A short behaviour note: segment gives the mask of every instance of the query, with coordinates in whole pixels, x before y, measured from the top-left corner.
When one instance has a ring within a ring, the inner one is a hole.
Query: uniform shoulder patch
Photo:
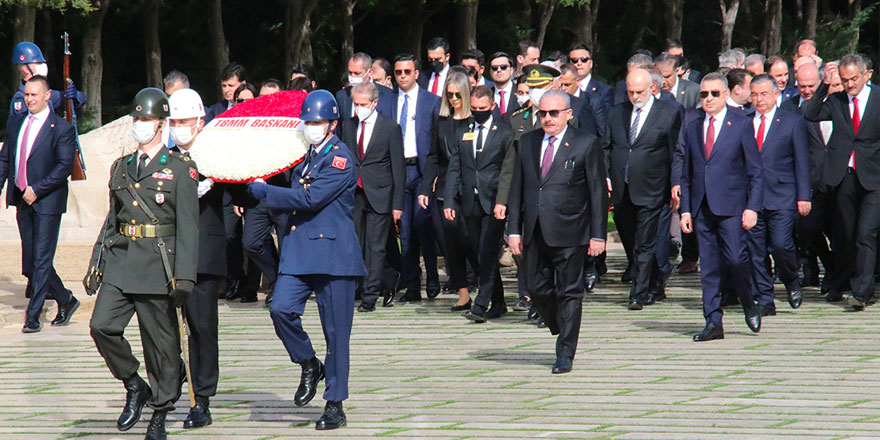
[[[340,156],[334,156],[332,162],[332,166],[341,170],[345,170],[347,162],[347,158]]]
[[[194,180],[198,180],[198,174],[195,168],[191,167],[189,169],[189,173],[190,177]]]

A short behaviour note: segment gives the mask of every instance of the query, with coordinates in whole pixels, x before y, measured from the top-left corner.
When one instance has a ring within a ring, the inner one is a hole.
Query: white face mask
[[[304,134],[308,142],[313,145],[318,145],[325,139],[326,135],[324,128],[324,125],[304,125]]]
[[[533,88],[529,90],[529,97],[534,107],[538,107],[541,98],[547,90],[542,89]]]
[[[156,136],[158,123],[149,121],[134,121],[132,128],[133,139],[140,144],[147,144]]]
[[[528,95],[523,95],[517,94],[516,97],[517,102],[521,108],[522,107],[531,99]]]
[[[364,121],[371,116],[374,110],[370,107],[355,106],[355,113],[359,121]]]
[[[44,63],[40,63],[33,68],[33,75],[44,76],[44,77],[48,76],[48,65]]]
[[[179,146],[183,146],[187,145],[191,143],[195,137],[195,133],[193,131],[194,126],[179,126],[175,127],[170,127],[170,137],[173,142]]]
[[[360,83],[364,82],[364,80],[366,76],[362,77],[355,77],[351,75],[348,75],[348,80],[349,84],[353,86]]]

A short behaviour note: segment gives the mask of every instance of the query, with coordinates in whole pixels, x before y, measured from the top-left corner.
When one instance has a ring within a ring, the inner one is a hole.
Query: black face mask
[[[481,125],[485,123],[489,119],[491,115],[491,110],[476,111],[472,110],[471,112],[476,122]]]
[[[431,66],[433,71],[437,74],[439,74],[444,68],[444,63],[437,61],[431,61]]]

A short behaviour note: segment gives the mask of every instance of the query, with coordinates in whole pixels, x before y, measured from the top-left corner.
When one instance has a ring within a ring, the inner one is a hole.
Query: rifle
[[[66,98],[66,115],[65,119],[74,127],[76,143],[76,156],[71,176],[72,181],[86,180],[86,169],[81,147],[79,143],[78,135],[77,118],[74,107],[72,98]],[[70,86],[73,82],[70,76],[70,57],[71,53],[69,47],[69,35],[65,31],[61,37],[64,42],[64,63],[63,72],[65,79],[65,88]]]

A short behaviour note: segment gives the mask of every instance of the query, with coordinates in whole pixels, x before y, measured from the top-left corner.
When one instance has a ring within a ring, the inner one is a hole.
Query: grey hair
[[[757,84],[765,83],[770,83],[773,91],[779,91],[778,85],[773,77],[768,74],[760,74],[755,76],[754,76],[750,84],[753,86]]]
[[[661,73],[656,69],[646,69],[650,75],[651,80],[658,90],[662,90],[664,83],[664,79]]]
[[[756,54],[758,53],[749,55],[745,58],[744,65],[746,67],[757,65],[763,66],[766,62],[766,58],[763,54]]]
[[[378,90],[374,84],[370,81],[364,81],[353,86],[351,91],[351,95],[358,94],[362,94],[367,95],[370,101],[374,101],[378,99]]]
[[[725,89],[729,89],[728,81],[726,77],[720,73],[716,72],[712,72],[707,74],[703,77],[701,81],[701,85],[709,81],[719,81],[723,83]]]
[[[163,85],[166,87],[173,85],[179,81],[185,88],[190,88],[190,82],[186,74],[178,70],[172,70],[166,74],[163,80]]]
[[[857,54],[848,54],[840,59],[838,66],[841,67],[848,65],[854,65],[858,67],[860,73],[864,73],[867,69],[867,63],[865,59],[861,55]]]
[[[571,102],[570,95],[562,90],[553,89],[545,92],[542,96],[540,100],[539,105],[546,99],[555,97],[563,100],[564,105],[566,109],[571,109]]]
[[[372,67],[373,60],[371,56],[366,53],[362,52],[357,52],[352,55],[351,60],[355,60],[360,61],[367,71]]]
[[[731,49],[721,52],[718,56],[719,68],[727,67],[728,68],[734,68],[740,65],[740,62],[745,60],[746,57],[744,52],[740,49]]]
[[[649,66],[653,64],[653,58],[646,54],[640,53],[636,53],[629,58],[627,62],[627,67],[645,67]]]

